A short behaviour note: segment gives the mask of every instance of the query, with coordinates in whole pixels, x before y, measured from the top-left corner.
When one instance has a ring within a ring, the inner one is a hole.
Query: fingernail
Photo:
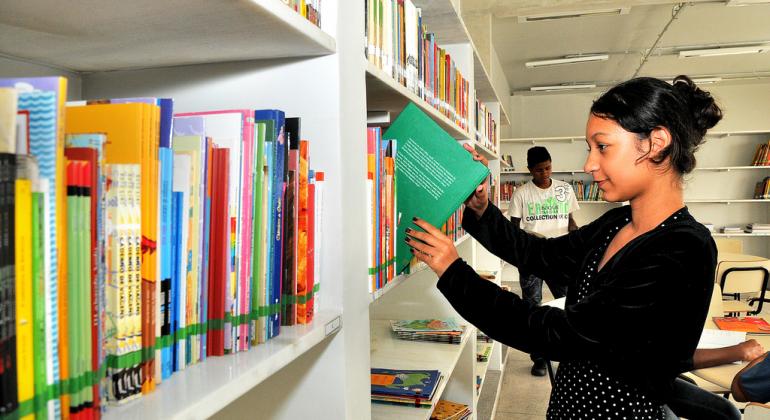
[[[406,228],[405,231],[406,233],[410,233],[414,231],[410,228]]]
[[[411,248],[410,247],[410,252],[413,254],[415,254],[415,250]]]
[[[414,216],[416,217],[413,217],[413,221],[418,221],[419,220],[418,217]]]
[[[411,240],[411,238],[407,237],[405,238],[405,242],[410,242]]]

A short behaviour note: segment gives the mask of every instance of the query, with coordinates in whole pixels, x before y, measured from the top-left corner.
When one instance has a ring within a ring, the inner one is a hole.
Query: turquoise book
[[[461,145],[415,105],[410,103],[404,109],[384,135],[384,139],[396,140],[398,149],[396,157],[396,203],[397,207],[396,262],[398,273],[403,272],[409,265],[412,255],[405,241],[405,229],[409,227],[420,231],[412,221],[413,217],[419,217],[439,229],[489,174],[488,168],[482,164],[473,160],[471,155]]]

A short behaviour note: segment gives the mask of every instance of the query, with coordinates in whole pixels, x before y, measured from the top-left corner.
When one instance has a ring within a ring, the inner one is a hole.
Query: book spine
[[[31,212],[32,190],[31,179],[16,179],[15,184],[15,201],[14,205],[15,217],[14,237],[15,257],[15,305],[16,315],[15,319],[16,339],[16,359],[18,399],[19,403],[30,401],[34,398],[34,376],[29,373],[34,373],[33,302],[32,255],[32,229]],[[34,413],[20,417],[24,420],[34,419]]]

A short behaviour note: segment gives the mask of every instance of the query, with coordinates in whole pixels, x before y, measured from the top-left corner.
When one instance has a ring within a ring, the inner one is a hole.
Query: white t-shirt
[[[552,179],[551,186],[546,189],[541,189],[531,181],[528,182],[514,192],[509,209],[509,215],[521,219],[520,227],[525,230],[538,233],[548,237],[557,237],[567,233],[569,224],[569,214],[580,209],[571,185],[563,181]]]

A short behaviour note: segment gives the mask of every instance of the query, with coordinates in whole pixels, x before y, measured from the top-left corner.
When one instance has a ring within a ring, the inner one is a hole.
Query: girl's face
[[[588,146],[588,155],[584,167],[585,172],[591,174],[603,193],[603,197],[606,201],[617,202],[627,201],[639,195],[649,186],[655,173],[647,157],[642,157],[645,153],[636,134],[626,131],[616,122],[610,119],[598,117],[591,114],[588,120],[586,130],[586,139]]]

